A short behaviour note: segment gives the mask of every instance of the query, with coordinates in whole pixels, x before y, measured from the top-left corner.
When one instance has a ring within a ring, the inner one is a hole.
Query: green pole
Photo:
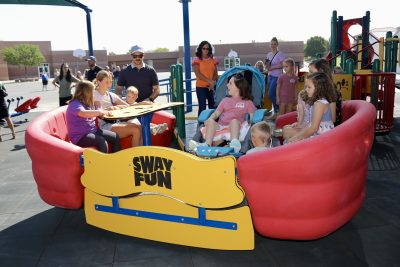
[[[171,99],[173,102],[177,102],[177,94],[176,89],[177,91],[176,84],[176,67],[175,65],[171,65],[170,68],[170,79],[171,95]],[[173,112],[174,116],[177,117],[177,113],[175,108],[174,107]]]
[[[331,63],[332,70],[336,65],[336,56],[337,48],[336,50],[337,38],[337,12],[335,9],[332,14],[331,25],[331,32],[330,49],[332,58]]]
[[[347,53],[346,51],[341,51],[340,57],[341,55],[341,60],[340,65],[343,70],[345,69],[345,64]]]
[[[398,51],[399,41],[397,40],[393,40],[392,43],[392,49],[391,56],[392,54],[391,61],[391,72],[396,72],[397,59],[398,53],[397,55]],[[392,38],[398,38],[398,36],[396,35]]]
[[[183,68],[181,64],[176,64],[176,93],[177,99],[175,99],[179,102],[184,102],[183,78]],[[176,115],[178,130],[179,134],[182,139],[185,139],[186,137],[185,127],[184,106],[180,106],[176,108],[177,112],[177,117]]]
[[[392,31],[391,33],[390,31],[386,33],[385,48],[385,54],[384,71],[386,72],[390,72],[391,68],[391,56],[392,48],[391,50],[392,42],[392,41],[386,39],[391,38],[392,38]]]
[[[361,68],[363,69],[367,67],[368,63],[368,58],[369,50],[365,48],[368,46],[369,42],[370,21],[370,13],[371,12],[367,11],[365,16],[362,19],[362,25],[363,23],[362,29],[363,27],[362,34],[362,61]]]
[[[371,102],[376,108],[377,106],[377,94],[378,86],[377,81],[378,83],[378,79],[376,76],[372,76],[372,83],[371,98]],[[379,59],[375,59],[373,62],[372,67],[372,73],[379,73],[380,71],[380,63]]]
[[[344,69],[346,74],[353,74],[354,70],[354,64],[355,66],[354,60],[350,58],[351,59],[347,59],[346,62],[345,69]]]

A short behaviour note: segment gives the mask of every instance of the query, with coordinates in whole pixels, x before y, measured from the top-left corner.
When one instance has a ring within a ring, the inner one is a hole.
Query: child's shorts
[[[214,136],[213,141],[227,140],[227,141],[231,140],[230,130],[229,129],[229,125],[221,125],[219,123],[216,132]],[[246,121],[241,124],[241,126],[239,136],[239,141],[244,141],[245,138],[250,128],[250,126],[247,121]],[[202,127],[200,130],[203,137],[204,138],[205,138],[206,132],[206,127]]]

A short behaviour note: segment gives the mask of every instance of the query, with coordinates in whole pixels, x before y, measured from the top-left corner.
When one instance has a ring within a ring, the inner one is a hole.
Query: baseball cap
[[[84,60],[88,61],[90,60],[91,61],[98,61],[95,59],[97,58],[93,56],[90,56],[86,59]]]
[[[134,47],[133,45],[129,51],[131,55],[132,54],[136,52],[142,53],[143,55],[144,51],[143,48],[137,45],[134,45]]]

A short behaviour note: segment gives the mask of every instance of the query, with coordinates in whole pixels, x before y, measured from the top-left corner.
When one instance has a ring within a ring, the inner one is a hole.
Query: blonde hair
[[[130,93],[136,95],[136,97],[139,93],[138,89],[134,86],[129,86],[126,90],[126,94]]]
[[[95,86],[92,82],[84,80],[82,80],[77,83],[75,87],[75,92],[73,98],[81,102],[84,106],[94,107],[94,103],[93,92],[95,88]]]
[[[98,72],[96,76],[95,83],[97,87],[97,83],[102,81],[102,80],[106,78],[110,78],[112,81],[112,76],[111,72],[104,70],[102,70]]]
[[[265,143],[269,144],[272,140],[271,141],[272,131],[270,125],[265,121],[261,121],[256,123],[251,127],[251,131],[252,135],[255,131],[258,131],[260,133],[260,137],[263,141]]]
[[[282,62],[285,63],[293,67],[295,66],[295,63],[293,59],[291,58],[287,58]]]

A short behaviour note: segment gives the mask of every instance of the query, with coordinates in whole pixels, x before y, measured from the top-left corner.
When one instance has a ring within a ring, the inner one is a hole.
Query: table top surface
[[[117,110],[111,110],[111,115],[106,115],[102,118],[105,120],[110,120],[129,119],[142,116],[156,111],[165,109],[182,105],[184,105],[184,102],[171,102],[169,103],[158,103],[148,104],[129,106],[129,107]]]

